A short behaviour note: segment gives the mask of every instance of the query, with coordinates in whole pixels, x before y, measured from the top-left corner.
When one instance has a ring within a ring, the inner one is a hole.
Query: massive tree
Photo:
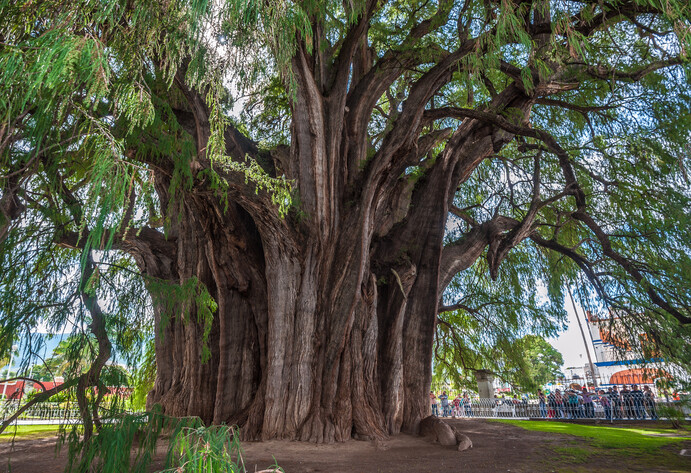
[[[668,334],[689,331],[688,157],[690,8],[685,1],[403,1],[302,2],[254,1],[0,1],[0,133],[3,343],[45,319],[56,327],[73,315],[80,330],[93,332],[95,365],[78,381],[81,387],[91,386],[112,350],[107,331],[122,346],[132,346],[151,306],[155,338],[156,379],[148,398],[173,416],[200,416],[205,422],[238,424],[247,438],[281,438],[328,442],[414,432],[427,411],[437,313],[445,302],[474,314],[483,307],[471,284],[443,298],[446,286],[471,266],[499,284],[505,267],[528,264],[524,286],[544,286],[558,302],[562,281],[574,281],[579,270],[606,305],[635,311],[664,350],[687,353]]]

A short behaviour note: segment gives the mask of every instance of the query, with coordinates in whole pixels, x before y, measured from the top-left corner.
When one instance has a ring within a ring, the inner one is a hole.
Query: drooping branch
[[[590,113],[596,113],[614,109],[617,107],[613,105],[589,106],[574,104],[561,100],[542,97],[536,100],[536,104],[557,107],[572,110],[580,113],[586,117]]]
[[[660,69],[683,64],[686,61],[680,57],[674,57],[669,59],[654,61],[650,63],[634,69],[630,71],[622,71],[615,68],[600,66],[589,66],[585,67],[585,72],[592,77],[603,80],[615,80],[637,82],[647,75]]]
[[[3,384],[18,380],[28,381],[39,385],[43,391],[46,391],[45,387],[42,382],[32,378],[20,376],[16,377],[13,377],[8,379],[0,380],[0,383],[4,383]]]
[[[182,93],[186,100],[188,109],[184,110],[177,108],[172,109],[178,122],[193,138],[197,146],[198,158],[205,157],[207,145],[211,132],[211,112],[203,94],[189,86],[185,78],[188,63],[184,61],[176,73],[174,80],[176,86]],[[227,155],[243,163],[248,157],[260,161],[260,154],[257,144],[248,138],[230,123],[226,121],[225,125],[224,134]]]
[[[540,140],[546,144],[549,150],[558,157],[560,166],[565,177],[567,185],[565,190],[575,197],[579,209],[585,207],[585,195],[577,182],[568,154],[551,134],[543,130],[515,124],[498,114],[476,110],[457,107],[449,107],[426,111],[425,114],[431,119],[437,119],[446,117],[461,118],[474,118],[494,125],[515,135],[530,137]]]
[[[557,242],[554,238],[550,239],[546,239],[542,237],[535,231],[529,238],[538,245],[564,255],[573,261],[590,280],[599,296],[602,300],[609,301],[609,297],[604,287],[600,281],[593,267],[593,263],[585,257],[581,255],[573,248],[567,247]]]
[[[65,383],[58,385],[35,396],[6,419],[0,426],[0,434],[10,425],[14,422],[29,408],[38,403],[46,401],[55,395],[76,385],[80,378],[76,378]]]
[[[593,269],[593,263],[589,261],[573,249],[560,244],[553,239],[549,240],[541,237],[537,233],[533,233],[530,237],[532,241],[543,247],[550,249],[566,256],[576,263],[593,285],[600,298],[614,305],[614,301],[610,298],[601,282],[600,282],[598,273]],[[677,309],[673,307],[661,297],[652,284],[648,283],[638,270],[635,269],[630,261],[612,250],[610,245],[610,250],[602,250],[606,255],[615,261],[629,273],[637,283],[641,285],[645,291],[654,303],[669,313],[681,323],[686,324],[691,323],[691,318],[683,314]],[[600,229],[603,239],[608,241],[609,237]]]
[[[459,108],[448,108],[444,109],[431,110],[426,112],[430,117],[449,116],[460,118],[470,117],[489,122],[505,130],[517,135],[532,137],[540,140],[546,144],[550,151],[557,155],[566,183],[565,192],[575,197],[577,209],[573,216],[582,221],[595,233],[606,255],[615,261],[631,275],[636,282],[640,284],[654,303],[668,312],[682,323],[691,323],[691,318],[683,314],[673,307],[662,298],[652,284],[626,259],[613,250],[606,234],[585,211],[586,207],[585,193],[579,184],[567,153],[553,136],[546,131],[517,125],[498,115],[482,111]]]
[[[445,246],[442,255],[442,259],[440,271],[440,297],[455,275],[471,266],[481,255],[485,248],[489,245],[503,233],[516,227],[520,223],[516,220],[508,217],[498,216],[491,220],[474,227],[459,239]]]
[[[94,274],[96,267],[89,249],[80,284],[82,302],[91,315],[91,322],[88,327],[96,338],[98,345],[97,354],[87,372],[81,375],[78,380],[76,394],[82,421],[84,443],[88,442],[93,432],[93,421],[100,425],[99,419],[93,417],[88,408],[86,389],[92,386],[98,386],[100,392],[94,410],[97,415],[98,404],[107,388],[101,380],[101,372],[111,355],[112,346],[107,333],[104,315],[101,310],[94,290],[92,286],[93,282],[91,279]]]
[[[626,258],[613,248],[609,237],[605,231],[600,227],[590,215],[583,211],[578,211],[573,214],[576,219],[582,222],[594,233],[600,244],[605,255],[610,258],[618,264],[642,287],[646,294],[650,297],[651,301],[666,311],[680,322],[684,324],[691,324],[691,316],[685,315],[666,301],[660,294],[655,286],[649,281],[642,274],[629,259]]]
[[[540,160],[539,155],[534,158],[533,183],[533,191],[530,206],[523,219],[502,238],[493,240],[490,244],[487,255],[490,271],[490,275],[493,279],[497,279],[499,266],[510,250],[526,238],[533,232],[533,224],[541,207],[540,196]]]

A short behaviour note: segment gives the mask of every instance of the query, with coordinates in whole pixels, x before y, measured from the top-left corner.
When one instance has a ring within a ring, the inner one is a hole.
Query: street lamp
[[[9,378],[11,370],[13,360],[13,356],[14,352],[18,349],[18,345],[14,345],[11,347],[10,358],[6,374],[6,378]],[[2,397],[5,398],[7,383],[3,383]]]

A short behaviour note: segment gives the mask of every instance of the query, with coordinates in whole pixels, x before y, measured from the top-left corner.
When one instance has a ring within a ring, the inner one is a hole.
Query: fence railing
[[[456,407],[451,402],[445,410],[439,403],[435,412],[434,408],[432,413],[440,417],[473,418],[541,418],[564,419],[598,419],[615,420],[656,419],[660,417],[661,407],[671,407],[687,417],[691,417],[691,412],[688,407],[672,402],[659,401],[654,403],[620,403],[615,406],[607,406],[595,399],[592,404],[575,404],[565,403],[556,405],[542,404],[537,400],[490,399],[473,399]],[[73,421],[81,419],[76,405],[67,405],[56,403],[41,403],[33,406],[21,414],[18,419],[22,421]],[[0,403],[0,422],[12,415],[21,406],[16,401]]]
[[[448,407],[444,410],[439,403],[435,409],[432,405],[432,414],[442,417],[471,418],[499,418],[503,417],[516,418],[588,419],[625,420],[654,420],[660,418],[661,407],[670,407],[687,417],[691,417],[691,411],[686,407],[674,402],[657,401],[653,403],[648,402],[619,403],[615,405],[606,405],[598,400],[586,404],[570,403],[552,404],[548,402],[541,404],[538,400],[488,399],[480,398],[455,406],[450,402]]]
[[[21,414],[17,419],[21,421],[71,421],[80,419],[80,414],[76,404],[71,404],[67,405],[58,403],[43,402],[32,406]],[[0,422],[1,422],[13,415],[22,405],[16,401],[5,401],[0,404]]]

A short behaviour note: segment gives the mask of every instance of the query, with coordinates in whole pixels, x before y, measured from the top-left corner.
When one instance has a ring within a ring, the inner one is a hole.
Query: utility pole
[[[18,345],[12,345],[10,353],[10,357],[6,375],[6,378],[9,379],[11,371],[14,351],[18,349]],[[2,398],[5,398],[6,394],[7,381],[3,385],[2,394]]]
[[[594,367],[587,342],[582,325],[579,314],[577,310],[573,296],[571,290],[569,286],[567,286],[567,290],[574,310],[582,337],[588,360],[591,371],[591,374],[594,388],[597,388],[597,384]],[[587,376],[586,378],[586,385],[587,383]]]

